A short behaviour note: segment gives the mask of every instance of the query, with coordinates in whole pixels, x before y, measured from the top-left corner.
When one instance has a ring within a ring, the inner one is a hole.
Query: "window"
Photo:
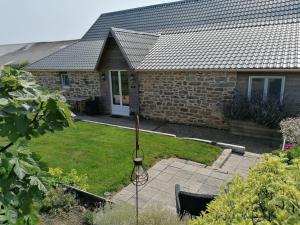
[[[249,77],[248,90],[248,98],[250,99],[254,96],[259,99],[264,100],[268,98],[270,98],[279,99],[282,103],[284,93],[285,77],[275,76],[274,77],[270,76],[265,76],[267,77],[261,76],[251,76]]]
[[[69,75],[68,74],[64,72],[64,73],[59,74],[61,75],[61,83],[63,88],[68,88],[70,86]]]

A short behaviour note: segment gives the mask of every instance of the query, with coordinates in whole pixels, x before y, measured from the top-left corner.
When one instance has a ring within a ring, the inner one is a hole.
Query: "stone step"
[[[232,153],[232,149],[224,149],[222,153],[217,160],[213,163],[212,167],[213,169],[217,169],[222,168],[222,167],[225,163]]]

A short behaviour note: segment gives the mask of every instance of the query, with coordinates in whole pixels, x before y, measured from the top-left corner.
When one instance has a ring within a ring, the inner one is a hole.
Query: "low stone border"
[[[216,142],[208,140],[195,138],[180,138],[182,139],[196,141],[205,143],[215,145],[221,147],[225,149],[231,149],[232,151],[233,152],[238,154],[242,154],[243,155],[245,153],[246,149],[246,147],[237,145],[229,144],[228,143]]]
[[[77,119],[77,120],[86,122],[98,124],[106,126],[114,127],[119,128],[131,130],[135,130],[135,128],[128,127],[124,126],[116,125],[107,123],[99,122],[88,120],[83,120]],[[140,131],[148,133],[157,134],[161,135],[168,136],[176,138],[176,135],[160,132],[152,131],[148,130],[140,129]]]

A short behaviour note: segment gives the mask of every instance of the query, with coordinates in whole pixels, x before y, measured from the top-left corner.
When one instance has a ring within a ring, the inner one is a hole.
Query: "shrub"
[[[273,98],[269,98],[263,101],[260,96],[252,96],[251,100],[244,96],[236,93],[233,99],[229,104],[225,104],[224,109],[224,116],[227,118],[237,120],[248,120],[270,128],[277,128],[281,120],[287,117],[288,114],[286,104],[281,104],[279,100]]]
[[[58,168],[49,168],[49,170],[48,172],[50,176],[49,181],[50,184],[54,186],[56,186],[59,184],[64,184],[72,186],[80,189],[86,191],[88,188],[88,183],[87,185],[88,177],[86,174],[80,175],[79,175],[75,169],[73,169],[69,172],[64,172],[62,169]]]
[[[94,225],[95,215],[95,213],[89,210],[86,210],[83,216],[83,223],[86,225]]]
[[[280,126],[283,137],[285,138],[288,143],[300,144],[300,117],[297,117],[293,118],[289,118],[285,119],[280,122]]]
[[[120,206],[114,206],[112,210],[109,209],[102,212],[97,213],[95,219],[94,224],[99,225],[112,225],[110,224],[119,225],[136,225],[135,208],[127,205],[122,205]],[[148,225],[183,225],[187,223],[180,220],[176,214],[169,210],[157,207],[145,208],[147,209],[140,210],[139,217],[139,224]]]
[[[30,62],[28,61],[24,61],[18,64],[12,64],[8,66],[12,68],[15,69],[20,70],[24,68],[26,66],[30,64]]]
[[[198,218],[190,222],[190,225],[223,224],[243,224],[247,225],[258,224],[299,224],[300,218],[300,175],[299,171],[300,167],[300,158],[292,160],[291,164],[285,163],[285,158],[277,156],[265,155],[262,160],[263,161],[250,171],[247,180],[243,180],[241,177],[237,176],[228,183],[228,189],[222,190],[219,196],[212,203],[208,205],[208,209]]]
[[[273,152],[274,155],[279,156],[283,158],[284,158],[286,163],[291,164],[294,159],[300,159],[300,147],[298,146],[294,148],[287,151],[278,150]]]
[[[224,111],[224,116],[227,118],[237,120],[248,120],[252,117],[251,116],[249,108],[249,102],[248,98],[242,95],[236,94],[235,93],[233,100],[233,101],[228,104],[225,104]]]
[[[48,191],[45,197],[42,202],[42,204],[41,211],[44,212],[52,214],[57,214],[63,212],[67,212],[73,207],[77,204],[75,196],[69,193],[65,193],[64,189],[60,187],[56,188],[53,188]]]

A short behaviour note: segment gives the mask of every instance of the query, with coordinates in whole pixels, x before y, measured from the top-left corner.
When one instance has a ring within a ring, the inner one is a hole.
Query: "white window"
[[[63,88],[67,88],[70,87],[70,83],[69,76],[65,71],[64,73],[59,74],[61,75],[61,83]]]
[[[249,77],[248,88],[248,98],[250,99],[255,96],[256,98],[260,98],[263,100],[270,98],[277,99],[281,102],[283,101],[284,91],[285,81],[285,77],[279,76],[251,76]]]

